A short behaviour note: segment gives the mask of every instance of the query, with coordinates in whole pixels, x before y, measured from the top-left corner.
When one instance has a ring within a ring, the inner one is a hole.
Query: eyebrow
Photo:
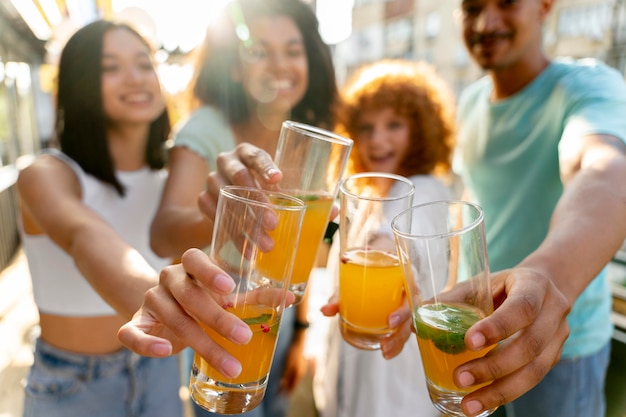
[[[116,54],[104,52],[102,54],[102,59],[115,59],[119,56]],[[151,55],[146,52],[138,52],[132,57],[137,58],[141,58],[145,57],[149,59]]]

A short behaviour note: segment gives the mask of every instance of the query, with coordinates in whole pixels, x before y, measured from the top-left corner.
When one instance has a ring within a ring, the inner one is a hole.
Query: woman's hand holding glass
[[[224,310],[222,306],[222,299],[233,291],[235,284],[232,278],[210,261],[207,255],[198,249],[190,249],[182,255],[181,263],[167,267],[161,271],[159,284],[147,291],[143,305],[129,322],[122,326],[118,333],[118,337],[128,348],[141,355],[153,357],[164,357],[178,352],[188,346],[192,348],[223,374],[235,377],[241,372],[241,364],[207,335],[197,322],[199,321],[213,328],[221,335],[238,344],[247,344],[253,336],[249,326],[235,315]]]

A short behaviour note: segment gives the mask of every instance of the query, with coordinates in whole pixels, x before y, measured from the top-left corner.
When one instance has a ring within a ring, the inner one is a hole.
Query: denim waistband
[[[141,356],[136,354],[125,348],[110,354],[83,354],[64,350],[55,347],[38,338],[35,345],[35,360],[39,366],[57,369],[62,368],[64,373],[73,374],[85,381],[96,379],[100,377],[118,373],[125,369],[134,369],[142,358]]]

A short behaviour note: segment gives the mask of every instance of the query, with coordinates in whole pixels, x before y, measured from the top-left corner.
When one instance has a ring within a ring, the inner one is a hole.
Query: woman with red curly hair
[[[451,198],[451,192],[446,183],[449,179],[452,153],[455,135],[453,98],[445,83],[427,63],[399,60],[384,60],[363,67],[352,76],[343,90],[341,104],[337,110],[338,132],[353,139],[354,143],[348,166],[348,174],[371,171],[399,174],[410,179],[415,186],[414,204]],[[383,345],[382,352],[360,350],[343,341],[334,320],[322,320],[328,325],[326,342],[317,353],[317,369],[314,378],[314,391],[316,403],[321,417],[343,417],[397,415],[439,416],[429,398],[417,344],[408,342],[404,347]],[[328,270],[335,283],[337,274],[338,246],[335,242],[330,251]],[[337,304],[328,304],[322,308],[325,315],[335,315]],[[401,331],[409,333],[410,329],[406,326]]]

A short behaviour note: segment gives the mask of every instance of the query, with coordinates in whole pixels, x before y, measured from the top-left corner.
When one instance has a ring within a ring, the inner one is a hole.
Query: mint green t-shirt
[[[490,102],[489,97],[492,90],[491,78],[484,77],[466,89],[460,98],[459,109],[459,142],[455,157],[454,166],[476,201],[484,210],[490,269],[496,271],[513,267],[535,250],[546,237],[551,216],[564,188],[559,173],[558,149],[562,137],[602,134],[613,135],[626,142],[626,88],[623,77],[616,71],[594,60],[556,59],[540,75],[521,91],[503,101]],[[563,357],[573,357],[595,353],[609,341],[612,333],[611,313],[611,292],[602,272],[580,296],[569,315],[570,335],[563,349]]]
[[[174,147],[183,146],[194,152],[204,158],[208,165],[209,172],[216,170],[216,160],[219,153],[233,150],[236,146],[234,135],[230,126],[222,114],[214,108],[207,106],[203,106],[193,111],[188,119],[185,120],[174,129]]]

